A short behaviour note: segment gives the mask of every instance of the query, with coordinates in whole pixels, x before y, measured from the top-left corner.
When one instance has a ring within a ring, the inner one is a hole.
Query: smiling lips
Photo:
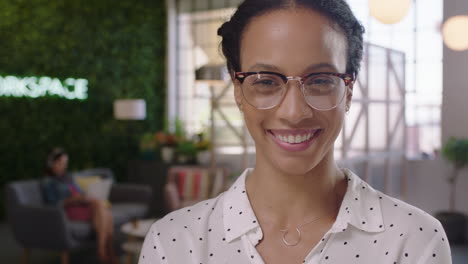
[[[287,129],[289,130],[267,130],[277,144],[284,149],[290,151],[299,151],[307,149],[313,141],[320,133],[323,129],[305,129],[293,130]]]
[[[278,139],[283,142],[291,144],[296,144],[301,143],[308,140],[312,137],[315,136],[313,135],[321,130],[319,129],[310,129],[306,130],[267,130],[272,134]]]

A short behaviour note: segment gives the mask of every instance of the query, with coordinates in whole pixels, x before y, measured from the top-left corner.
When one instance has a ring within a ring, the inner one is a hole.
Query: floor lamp
[[[146,103],[144,99],[118,99],[114,101],[113,108],[114,118],[117,120],[142,120],[146,119]],[[134,134],[128,128],[128,124],[126,124],[127,144],[127,151],[130,146],[130,134]]]

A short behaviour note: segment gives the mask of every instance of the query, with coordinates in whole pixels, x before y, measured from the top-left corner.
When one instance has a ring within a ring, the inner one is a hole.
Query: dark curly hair
[[[240,66],[240,41],[243,33],[246,27],[252,18],[256,17],[275,10],[303,7],[311,9],[327,17],[333,24],[338,26],[346,37],[347,41],[347,59],[346,72],[352,74],[358,74],[363,52],[363,38],[364,28],[356,18],[345,0],[245,0],[238,8],[230,20],[224,23],[218,30],[218,35],[222,37],[222,51],[227,61],[227,65],[229,72],[236,71],[241,71]]]

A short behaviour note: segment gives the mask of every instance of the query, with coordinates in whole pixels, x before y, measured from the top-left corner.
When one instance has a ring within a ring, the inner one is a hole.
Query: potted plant
[[[464,243],[466,230],[466,219],[465,215],[459,212],[456,212],[455,200],[456,196],[456,183],[461,170],[468,165],[468,139],[455,138],[451,137],[442,148],[442,156],[452,164],[452,171],[450,175],[447,179],[450,185],[450,206],[449,211],[440,212],[436,214],[436,218],[441,222],[446,232],[449,241],[453,244],[457,244]]]
[[[141,155],[144,160],[154,160],[156,155],[156,142],[154,139],[154,134],[152,133],[144,133],[142,137],[140,138],[139,147]]]
[[[175,149],[177,145],[177,139],[175,135],[165,132],[159,131],[161,132],[157,132],[154,136],[156,143],[159,147],[161,151],[161,157],[163,161],[167,163],[171,163],[173,161],[174,157]]]
[[[188,163],[195,163],[195,157],[197,152],[197,148],[196,143],[190,140],[185,140],[178,142],[176,149],[177,155],[177,160],[178,162],[183,164]]]
[[[204,134],[203,132],[198,134],[197,135],[197,143],[196,141],[197,153],[196,157],[198,163],[205,165],[209,163],[211,158],[211,154],[209,150],[210,150],[212,146],[210,141],[206,139]]]
[[[182,140],[186,139],[186,130],[185,130],[183,122],[177,116],[174,121],[174,135],[177,139]]]

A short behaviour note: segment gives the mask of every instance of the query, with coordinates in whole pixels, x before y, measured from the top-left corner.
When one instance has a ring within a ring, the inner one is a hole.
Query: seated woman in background
[[[111,212],[106,205],[104,201],[86,197],[83,192],[70,176],[67,172],[68,162],[68,155],[62,148],[54,148],[47,157],[46,174],[46,178],[42,181],[42,186],[45,200],[48,204],[64,206],[68,218],[73,221],[91,221],[97,233],[98,246],[97,251],[100,260],[104,263],[117,263],[116,257],[112,247],[113,225]]]

